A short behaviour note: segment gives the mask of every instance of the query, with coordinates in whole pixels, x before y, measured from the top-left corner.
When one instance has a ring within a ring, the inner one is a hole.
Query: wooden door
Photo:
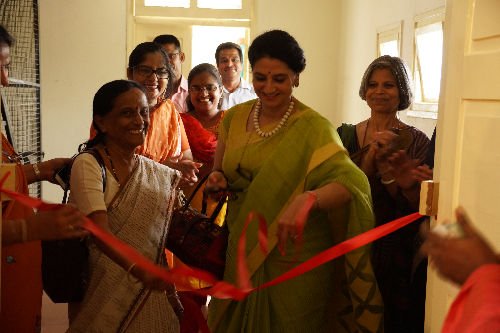
[[[456,205],[463,205],[468,212],[478,229],[482,231],[492,244],[500,244],[500,149],[497,145],[500,141],[500,0],[447,0],[446,5],[445,32],[445,44],[437,138],[435,179],[440,181],[440,190],[438,222],[454,217],[453,212]],[[457,292],[457,288],[443,281],[431,271],[428,282],[426,317],[426,332],[440,332],[442,324],[449,306]]]

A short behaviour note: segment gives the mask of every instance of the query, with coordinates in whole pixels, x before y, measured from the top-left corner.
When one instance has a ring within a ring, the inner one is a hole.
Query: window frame
[[[419,73],[422,72],[418,69],[420,65],[418,57],[418,49],[417,30],[421,30],[428,26],[438,23],[441,23],[441,30],[444,34],[445,6],[417,15],[414,19],[413,30],[413,62],[412,73],[414,81],[414,92],[416,91],[417,83],[417,69]],[[414,100],[406,115],[421,118],[437,119],[438,115],[438,101],[434,102],[418,101]],[[423,82],[421,82],[419,86],[423,87]],[[420,73],[418,76],[422,81]],[[443,43],[443,49],[444,47],[444,41]]]
[[[387,42],[395,40],[397,41],[398,57],[401,57],[402,51],[402,34],[403,20],[393,24],[384,26],[377,29],[376,48],[377,58],[381,56],[380,48],[381,44]]]
[[[191,31],[193,26],[215,26],[236,27],[247,28],[247,33],[245,39],[247,51],[250,44],[250,38],[252,26],[251,17],[252,19],[252,0],[242,0],[242,9],[213,9],[199,8],[195,5],[197,0],[190,0],[190,8],[163,7],[157,6],[144,6],[144,0],[128,0],[129,11],[127,27],[128,31],[127,36],[127,54],[129,54],[136,45],[135,41],[134,30],[136,24],[147,24],[156,25],[165,23],[170,25],[175,24],[190,27]],[[243,62],[243,79],[250,81],[250,67],[247,55],[245,54]]]
[[[153,6],[144,6],[144,0],[133,0],[134,2],[133,9],[134,7],[134,12],[133,16],[143,17],[178,18],[185,17],[190,19],[201,20],[213,19],[222,20],[235,20],[242,24],[246,22],[249,24],[251,16],[251,0],[242,0],[242,9],[218,9],[198,8],[196,0],[190,0],[190,8],[167,7]]]

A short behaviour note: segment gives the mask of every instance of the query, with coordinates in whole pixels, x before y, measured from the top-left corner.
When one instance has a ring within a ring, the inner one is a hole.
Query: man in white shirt
[[[240,46],[231,42],[226,42],[221,44],[217,47],[215,55],[216,63],[222,79],[224,93],[221,108],[222,110],[226,110],[237,104],[245,102],[249,100],[257,98],[252,85],[245,81],[241,78],[243,54]]]
[[[176,107],[179,113],[183,113],[188,111],[186,101],[188,94],[188,83],[182,74],[182,64],[185,58],[185,54],[181,50],[179,39],[173,35],[166,34],[157,36],[153,41],[154,42],[161,45],[168,54],[170,64],[172,65],[174,73],[174,93],[170,98]]]

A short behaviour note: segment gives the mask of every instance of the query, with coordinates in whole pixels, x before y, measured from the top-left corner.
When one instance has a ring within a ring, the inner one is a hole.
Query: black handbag
[[[42,276],[43,288],[46,293],[54,303],[59,303],[78,302],[82,301],[88,282],[88,251],[86,239],[65,239],[67,240],[42,241]],[[93,149],[88,149],[80,153],[89,153],[95,157],[101,168],[103,183],[103,193],[106,185],[106,169],[101,156],[97,150]],[[63,200],[63,204],[66,201],[68,188],[66,188]]]
[[[207,201],[208,199],[206,193],[203,193],[203,201],[201,213],[189,205],[191,201],[204,183],[208,177],[204,177],[198,184],[194,191],[189,198],[182,206],[174,210],[171,221],[167,237],[166,248],[172,252],[183,262],[188,265],[210,272],[217,278],[221,279],[224,273],[225,261],[229,232],[226,225],[221,227],[214,222],[226,201],[227,197],[220,198],[218,203],[211,216],[206,216]]]

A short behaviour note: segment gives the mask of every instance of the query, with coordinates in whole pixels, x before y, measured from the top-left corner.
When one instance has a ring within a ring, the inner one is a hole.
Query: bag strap
[[[206,175],[198,182],[198,183],[194,190],[191,194],[188,199],[185,203],[183,208],[185,209],[188,207],[198,191],[199,191],[202,186],[207,180],[210,174],[210,173]]]
[[[106,186],[106,169],[104,161],[101,155],[96,148],[91,148],[83,151],[78,154],[78,155],[73,158],[75,158],[81,154],[86,153],[90,154],[95,158],[99,165],[101,169],[102,180],[103,184],[103,192],[105,192]],[[63,196],[62,203],[67,203],[68,196],[69,186],[68,187],[64,192]]]
[[[102,156],[96,148],[91,148],[87,150],[85,150],[81,153],[88,153],[92,155],[95,158],[99,165],[101,169],[102,180],[103,184],[103,192],[105,192],[106,186],[106,179],[107,181],[106,172],[106,167],[103,159]]]
[[[210,221],[213,223],[219,214],[227,199],[227,196],[222,196],[224,197],[220,198],[218,203],[211,216],[210,217]],[[204,214],[206,213],[207,205],[208,194],[205,192],[203,192],[202,207],[202,213]]]
[[[187,209],[198,191],[200,190],[202,186],[207,180],[210,174],[210,173],[206,175],[200,180],[188,199],[185,203],[183,207],[183,210]],[[220,198],[218,203],[211,216],[210,217],[210,221],[213,223],[220,212],[227,199],[227,196],[222,196],[224,197]],[[206,192],[204,190],[202,200],[202,207],[201,212],[202,214],[206,214],[207,208],[207,204],[208,196]]]

